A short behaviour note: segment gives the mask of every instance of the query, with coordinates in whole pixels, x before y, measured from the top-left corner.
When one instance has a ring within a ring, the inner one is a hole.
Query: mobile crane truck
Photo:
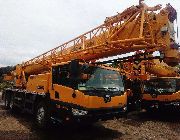
[[[59,122],[65,122],[73,120],[81,121],[83,120],[88,121],[92,119],[96,121],[100,119],[104,120],[118,117],[120,113],[126,111],[127,99],[127,94],[125,90],[122,77],[119,73],[119,70],[110,67],[91,64],[89,62],[94,60],[112,55],[115,55],[121,53],[121,49],[115,48],[110,48],[114,45],[107,45],[107,39],[116,32],[114,32],[117,25],[123,24],[126,15],[123,13],[119,17],[123,19],[110,22],[115,25],[115,27],[106,23],[78,37],[51,50],[24,63],[16,65],[16,69],[11,73],[14,80],[14,88],[11,88],[4,90],[4,98],[6,107],[15,110],[19,109],[24,112],[28,112],[35,115],[37,125],[42,128],[47,126],[50,119]],[[124,11],[132,15],[137,14],[138,8],[131,11],[128,10]],[[4,79],[11,79],[7,75]],[[132,42],[135,40],[126,40]]]
[[[167,33],[169,37],[168,42],[169,40],[168,46],[162,52],[160,49],[160,54],[161,52],[164,56],[163,60],[161,58],[162,63],[158,60],[152,60],[150,63],[152,64],[148,64],[144,67],[146,67],[146,71],[150,73],[150,79],[144,83],[144,88],[143,92],[142,105],[146,110],[159,109],[164,110],[167,108],[165,107],[170,107],[172,109],[174,108],[178,110],[180,109],[180,90],[179,86],[180,82],[180,76],[179,69],[175,66],[179,65],[180,61],[180,54],[179,49],[180,45],[176,43],[175,39],[174,22],[177,18],[177,13],[175,9],[169,4],[167,4],[165,8],[161,9],[160,13],[166,12],[167,14],[167,22],[166,26],[162,29],[162,36],[166,33]]]
[[[177,13],[175,9],[168,3],[165,8],[162,8],[160,4],[154,7],[149,7],[141,0],[140,3],[141,11],[141,15],[134,18],[132,22],[138,23],[133,25],[132,29],[127,26],[124,30],[122,29],[120,32],[125,35],[127,33],[123,33],[123,31],[132,31],[129,35],[130,36],[136,31],[136,34],[145,39],[144,43],[139,50],[136,50],[135,55],[127,57],[110,60],[98,63],[100,64],[109,63],[115,65],[121,69],[121,74],[125,75],[126,78],[125,83],[126,89],[131,89],[131,93],[128,97],[128,109],[136,107],[136,102],[140,103],[142,107],[148,110],[154,107],[163,107],[167,105],[171,105],[176,107],[180,106],[180,98],[179,79],[180,81],[179,69],[175,66],[179,64],[180,60],[180,56],[179,49],[180,45],[176,43],[175,39],[174,22],[177,18]],[[153,51],[159,51],[160,56],[153,56]],[[114,16],[109,18],[109,20],[112,20],[118,16]],[[141,26],[140,30],[136,30],[138,24]],[[131,46],[130,42],[126,42],[126,46]],[[152,48],[148,47],[146,46],[151,46]]]
[[[134,89],[135,101],[133,95],[129,96],[134,102],[139,99],[143,105],[141,106],[147,110],[151,110],[153,108],[160,108],[165,109],[165,106],[171,106],[179,109],[180,105],[180,90],[179,86],[180,80],[180,76],[179,69],[175,66],[179,64],[180,60],[180,56],[179,49],[180,45],[176,43],[175,39],[174,22],[177,18],[177,13],[175,9],[168,3],[165,8],[159,8],[159,12],[154,12],[155,7],[149,7],[141,1],[141,4],[146,10],[143,17],[145,18],[141,21],[144,21],[143,26],[147,27],[148,23],[150,26],[149,30],[144,28],[144,34],[149,32],[149,37],[151,37],[151,41],[156,44],[161,43],[164,45],[164,48],[157,48],[160,54],[160,57],[153,57],[153,55],[146,50],[142,50],[136,51],[136,55],[124,59],[117,59],[116,62],[124,62],[122,68],[127,78],[132,80],[127,84],[132,91]],[[159,28],[158,26],[163,22],[164,23],[163,27]],[[154,31],[160,30],[159,34]],[[152,20],[154,22],[148,22]],[[155,25],[155,23],[159,25]],[[146,77],[143,76],[146,75]]]

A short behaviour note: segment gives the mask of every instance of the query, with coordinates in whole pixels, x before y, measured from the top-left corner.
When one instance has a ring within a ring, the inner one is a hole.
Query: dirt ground
[[[90,126],[86,126],[80,127],[76,126],[70,127],[55,126],[48,130],[39,130],[34,126],[32,116],[25,114],[14,114],[4,109],[2,101],[0,101],[0,140],[27,140],[31,139],[54,140],[58,139],[61,140],[66,139],[74,140],[72,139],[81,140],[116,140],[137,139],[141,140],[145,139],[170,140],[180,140],[180,113],[171,111],[163,112],[156,113],[152,114],[144,112],[138,113],[136,112],[130,113],[125,117],[121,118],[117,120],[113,120],[104,122],[99,122]]]

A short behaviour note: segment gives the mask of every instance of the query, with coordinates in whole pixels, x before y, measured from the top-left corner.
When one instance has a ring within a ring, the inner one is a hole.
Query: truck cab
[[[83,120],[87,121],[86,119],[95,121],[99,120],[105,120],[120,116],[122,113],[126,112],[127,99],[127,95],[124,86],[123,77],[119,73],[118,69],[115,69],[110,67],[100,66],[92,64],[83,63],[75,60],[70,62],[53,65],[52,70],[52,83],[48,86],[50,86],[49,94],[50,92],[50,99],[52,103],[54,110],[53,114],[57,118],[61,118],[62,111],[67,113],[65,120],[70,119],[74,120],[74,119],[79,121]]]
[[[154,107],[159,108],[163,106],[180,106],[180,78],[178,77],[159,77],[161,78],[155,77],[151,77],[151,79],[150,80],[145,82],[144,87],[143,102],[143,106],[146,108]]]

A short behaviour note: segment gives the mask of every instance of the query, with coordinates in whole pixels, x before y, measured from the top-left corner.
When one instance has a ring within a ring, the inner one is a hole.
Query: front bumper
[[[79,122],[93,122],[102,121],[111,120],[115,118],[117,118],[117,119],[125,115],[127,110],[127,107],[121,107],[123,108],[109,109],[103,109],[91,110],[87,110],[88,112],[86,115],[76,116],[73,115],[72,117],[74,121]]]
[[[180,108],[180,100],[172,101],[163,101],[153,100],[151,101],[143,100],[142,105],[142,107],[147,108],[151,107],[152,108],[168,107],[171,107]]]

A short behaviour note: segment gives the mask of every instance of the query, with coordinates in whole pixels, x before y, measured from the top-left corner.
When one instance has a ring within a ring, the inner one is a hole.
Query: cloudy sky
[[[118,12],[120,12],[132,5],[137,5],[139,0],[0,0],[0,61],[0,67],[10,65],[14,65],[23,61],[28,60],[63,43],[103,23],[105,17],[114,15]],[[146,0],[146,4],[153,6],[157,4],[162,4],[165,6],[166,3],[171,3],[177,10],[179,13],[180,1],[178,0]],[[180,22],[180,14],[178,14],[178,25]]]

